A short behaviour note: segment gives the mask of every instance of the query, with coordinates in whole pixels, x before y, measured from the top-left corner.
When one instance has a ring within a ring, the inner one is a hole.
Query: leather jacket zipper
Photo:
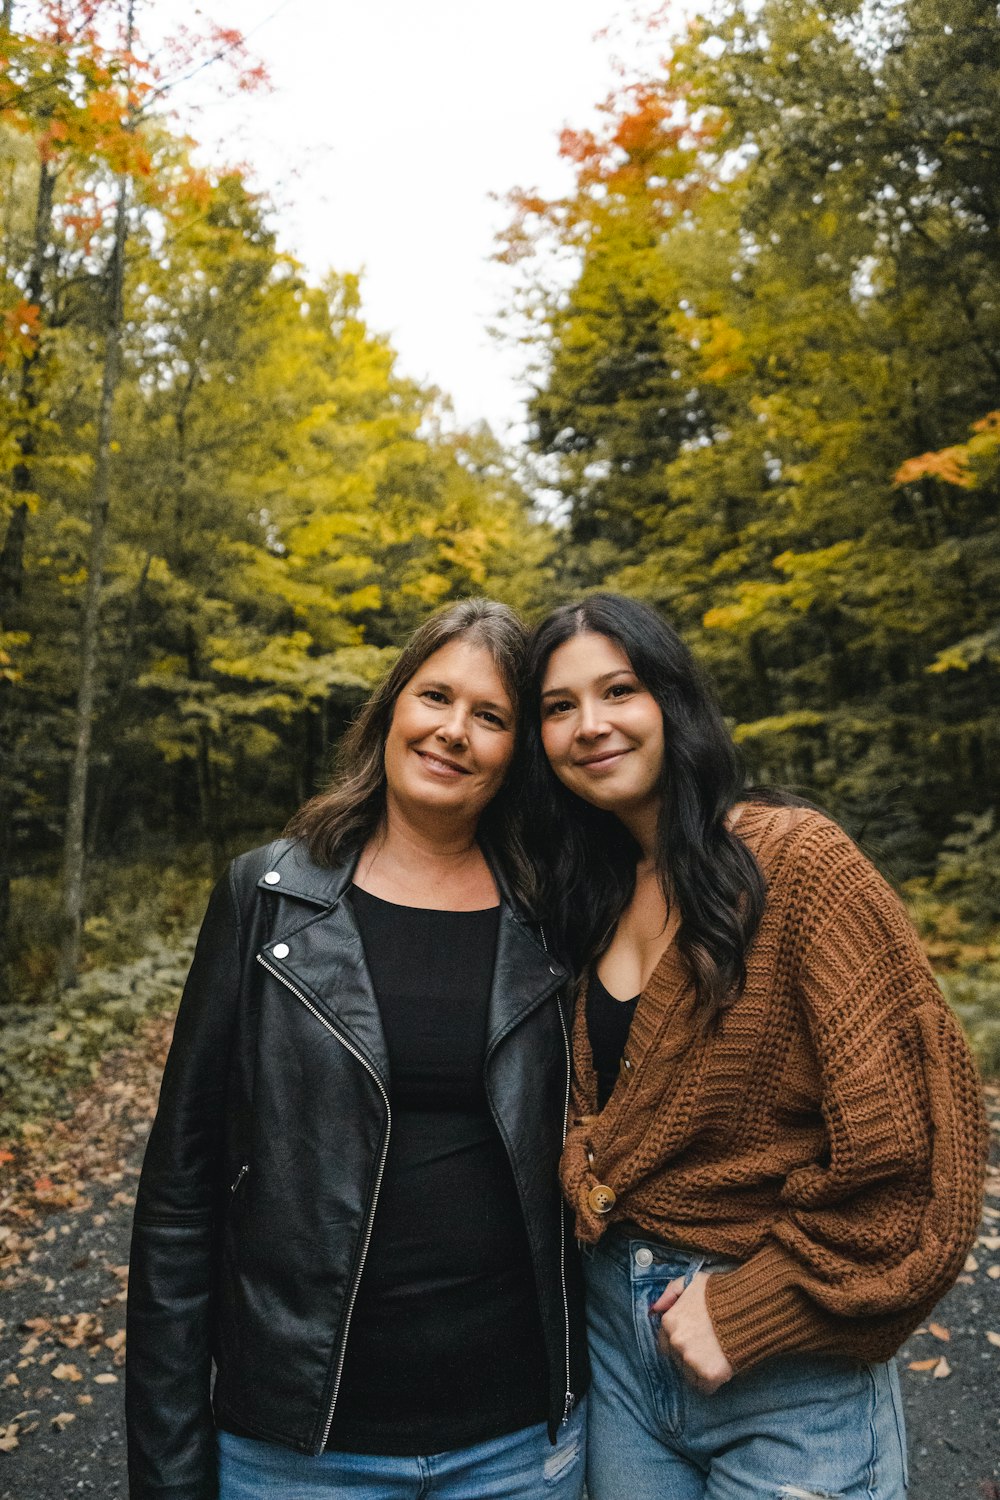
[[[249,1163],[243,1163],[240,1168],[237,1175],[230,1188],[231,1199],[234,1197],[242,1182],[250,1170]]]
[[[559,1198],[560,1228],[560,1265],[565,1337],[565,1394],[562,1424],[567,1424],[575,1404],[575,1396],[571,1389],[571,1367],[570,1330],[566,1268],[566,1223],[561,1186],[557,1177],[557,1193]],[[571,1051],[568,1031],[562,1005],[557,996],[557,1005],[564,1044],[566,1063],[566,1077],[562,1137],[564,1147],[567,1134],[571,1084]]]
[[[348,1299],[343,1333],[339,1350],[330,1406],[318,1452],[322,1453],[328,1441],[342,1377],[350,1323],[370,1243],[376,1207],[383,1177],[391,1128],[391,1111],[387,1092],[375,1069],[355,1046],[323,1016],[310,1000],[259,953],[256,960],[300,1001],[321,1024],[356,1058],[375,1081],[384,1102],[386,1111],[386,1126],[378,1168],[367,1217],[358,1266]]]

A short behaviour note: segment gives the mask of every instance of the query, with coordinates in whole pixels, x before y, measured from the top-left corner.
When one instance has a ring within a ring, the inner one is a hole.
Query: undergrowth
[[[57,951],[53,936],[59,929],[58,881],[34,876],[17,881],[12,893],[14,950],[11,991],[0,1012],[0,1136],[17,1135],[26,1122],[62,1116],[70,1109],[74,1091],[97,1075],[103,1055],[155,1010],[176,1006],[211,883],[204,862],[193,856],[182,865],[96,863],[88,881],[91,907],[99,912],[85,923],[83,959],[78,985],[60,996],[56,985]]]

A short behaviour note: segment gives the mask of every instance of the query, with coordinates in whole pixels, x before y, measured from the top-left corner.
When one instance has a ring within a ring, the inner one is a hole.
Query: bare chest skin
[[[597,972],[608,993],[621,1000],[628,1000],[642,993],[663,955],[675,940],[680,923],[680,912],[675,902],[669,912],[651,860],[641,862],[637,870],[636,885],[631,901],[619,920],[610,944],[598,961]],[[726,819],[730,830],[736,827],[745,805],[741,803],[733,806]]]
[[[620,918],[610,945],[601,956],[597,966],[598,975],[610,994],[621,1000],[628,1000],[642,992],[665,951],[675,938],[680,918],[675,905],[668,915],[666,904],[654,871],[650,869],[638,872],[632,900]]]
[[[390,902],[416,908],[456,911],[477,910],[495,906],[498,899],[495,882],[484,857],[477,846],[448,855],[409,846],[404,839],[390,837],[387,841],[371,840],[362,852],[355,876],[355,883],[370,894]]]

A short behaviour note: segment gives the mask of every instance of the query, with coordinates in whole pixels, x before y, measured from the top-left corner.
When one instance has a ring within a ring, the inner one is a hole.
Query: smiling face
[[[474,823],[501,787],[515,750],[516,713],[511,697],[488,650],[460,636],[434,652],[404,685],[396,701],[384,751],[387,797],[400,811],[419,814],[432,809]]]
[[[569,790],[593,805],[618,816],[629,825],[659,810],[664,747],[663,717],[654,697],[637,677],[624,650],[607,636],[584,630],[554,649],[545,668],[541,691],[541,735],[545,752],[555,774]]]

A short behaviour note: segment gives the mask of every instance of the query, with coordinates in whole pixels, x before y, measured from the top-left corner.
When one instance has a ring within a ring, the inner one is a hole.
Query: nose
[[[581,700],[577,726],[577,733],[579,737],[589,739],[595,738],[606,732],[609,728],[602,704],[599,700],[592,700],[585,698]]]
[[[453,703],[450,711],[438,726],[436,733],[443,743],[454,745],[464,744],[467,739],[467,726],[465,709],[459,704]]]

